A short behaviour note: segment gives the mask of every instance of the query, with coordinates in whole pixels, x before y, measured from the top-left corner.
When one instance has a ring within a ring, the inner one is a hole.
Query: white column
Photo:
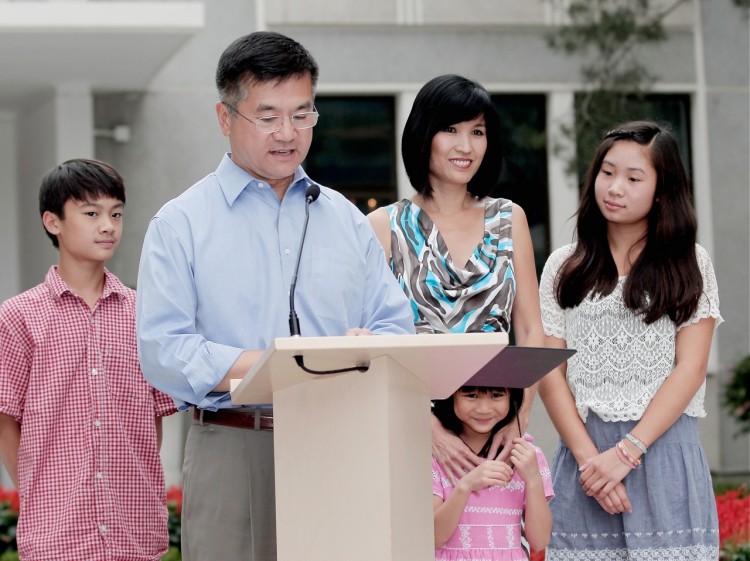
[[[563,128],[571,130],[574,125],[574,92],[550,92],[547,98],[547,132],[548,136],[547,149],[549,180],[550,243],[552,251],[572,241],[575,227],[575,219],[573,215],[577,210],[579,202],[578,180],[576,174],[568,169],[576,148],[574,142],[562,132]]]
[[[396,165],[397,172],[396,176],[397,180],[397,201],[412,196],[415,192],[409,181],[403,162],[401,155],[401,139],[403,131],[414,101],[416,97],[416,91],[403,91],[396,95]]]
[[[0,261],[3,265],[0,275],[0,301],[7,299],[20,291],[18,228],[18,184],[16,163],[15,116],[9,113],[0,113],[0,193],[3,203],[0,207]],[[14,485],[3,466],[0,470],[0,486],[11,489]]]
[[[3,203],[0,207],[0,261],[3,265],[0,275],[0,302],[20,292],[20,271],[18,226],[19,228],[18,203],[18,173],[16,161],[17,156],[16,143],[16,118],[14,114],[2,112],[0,116],[0,193]]]

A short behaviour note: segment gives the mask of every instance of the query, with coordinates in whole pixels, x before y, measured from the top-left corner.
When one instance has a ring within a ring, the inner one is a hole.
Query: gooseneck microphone
[[[290,335],[293,337],[301,335],[299,321],[295,308],[295,293],[297,278],[299,270],[303,247],[307,230],[309,218],[309,208],[310,204],[318,199],[321,191],[318,185],[313,183],[307,187],[305,194],[305,218],[295,266],[290,286],[289,296],[290,298],[289,306],[290,310],[289,317],[289,321]],[[320,375],[341,373],[352,371],[359,371],[363,372],[368,370],[370,366],[358,366],[339,369],[319,371],[310,369],[305,366],[303,356],[295,354],[294,358],[298,366],[307,373]]]
[[[290,336],[300,336],[300,331],[299,321],[295,309],[295,295],[296,283],[309,219],[309,207],[312,202],[316,201],[320,194],[320,187],[316,184],[312,184],[307,187],[305,194],[305,218],[294,271],[291,282],[289,296],[290,300],[289,309],[290,309],[289,318]]]

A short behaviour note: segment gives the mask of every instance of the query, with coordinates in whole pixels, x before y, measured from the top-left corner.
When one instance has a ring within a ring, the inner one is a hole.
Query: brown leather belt
[[[193,408],[193,419],[199,421],[201,424],[206,423],[238,428],[273,431],[273,416],[268,414],[261,414],[261,409],[249,410],[227,409],[220,409],[217,411],[210,411]]]

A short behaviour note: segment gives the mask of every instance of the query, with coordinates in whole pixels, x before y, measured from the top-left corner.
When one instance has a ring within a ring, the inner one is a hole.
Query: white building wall
[[[396,97],[398,136],[417,90],[432,77],[452,71],[482,81],[494,93],[512,92],[545,93],[548,97],[548,124],[568,119],[573,93],[578,86],[578,62],[548,49],[544,40],[548,22],[560,21],[559,5],[542,0],[477,0],[470,10],[452,0],[314,0],[213,0],[205,3],[205,27],[191,39],[159,70],[145,91],[89,93],[84,85],[64,86],[8,121],[0,119],[0,147],[15,137],[15,146],[0,155],[0,178],[11,186],[16,182],[18,240],[15,248],[0,242],[0,255],[20,261],[17,276],[0,273],[0,290],[16,291],[38,283],[57,255],[41,229],[35,204],[39,180],[46,169],[68,157],[96,155],[112,163],[124,175],[128,196],[124,239],[110,267],[129,286],[135,286],[141,243],[149,220],[162,204],[214,169],[227,145],[216,124],[214,73],[219,54],[236,37],[263,28],[280,31],[302,42],[314,55],[321,67],[320,93],[390,93]],[[701,221],[701,241],[713,247],[726,324],[721,329],[713,363],[720,370],[750,349],[749,226],[748,153],[748,24],[732,1],[689,1],[670,16],[670,39],[656,48],[643,50],[644,59],[659,78],[658,91],[693,93],[694,155],[696,162],[696,200]],[[719,406],[722,373],[709,380],[708,419],[701,425],[712,468],[748,469],[747,442],[736,443]],[[570,241],[577,194],[576,180],[565,173],[563,160],[549,151],[551,247]],[[168,484],[178,482],[185,422],[183,416],[168,420],[163,451]],[[532,428],[548,456],[554,451],[556,439],[541,402],[536,402]],[[132,140],[124,145],[102,137],[94,143],[93,124],[104,129],[123,123],[131,127]],[[706,77],[701,79],[692,29],[697,7],[701,11]],[[398,195],[407,196],[411,191],[399,162]],[[15,147],[17,167],[8,162]],[[556,133],[548,127],[551,143]],[[10,204],[0,209],[2,219]]]

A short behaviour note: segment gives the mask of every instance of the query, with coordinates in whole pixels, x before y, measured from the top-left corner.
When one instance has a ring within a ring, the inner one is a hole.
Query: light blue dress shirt
[[[228,394],[213,392],[243,350],[266,349],[274,338],[289,336],[289,289],[296,262],[305,213],[305,189],[312,183],[300,166],[281,202],[267,183],[256,180],[225,155],[217,170],[162,207],[149,224],[142,251],[137,286],[137,324],[139,355],[144,375],[152,385],[173,397],[181,411],[193,405],[208,410],[232,406]],[[340,193],[322,186],[319,198],[310,205],[310,217],[295,290],[295,305],[302,336],[341,336],[350,327],[366,328],[377,334],[405,334],[414,332],[409,302],[386,263],[384,253],[366,217]]]

